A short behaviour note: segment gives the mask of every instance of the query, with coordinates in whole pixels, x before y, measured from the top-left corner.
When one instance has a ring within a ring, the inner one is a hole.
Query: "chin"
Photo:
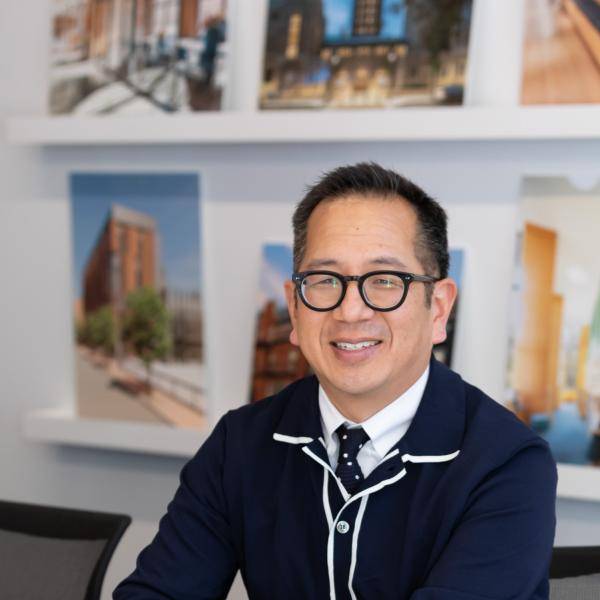
[[[331,385],[349,395],[357,396],[366,395],[373,392],[379,388],[381,384],[381,382],[374,381],[368,377],[368,373],[362,376],[357,373],[354,377],[335,378],[329,379]]]

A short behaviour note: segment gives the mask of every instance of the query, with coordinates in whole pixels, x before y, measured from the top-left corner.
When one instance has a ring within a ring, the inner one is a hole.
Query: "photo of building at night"
[[[204,385],[203,327],[201,289],[198,182],[196,175],[74,174],[71,179],[71,202],[73,223],[77,401],[78,414],[83,417],[152,422],[199,429],[204,423],[206,392]]]
[[[219,109],[227,79],[226,0],[52,0],[51,55],[49,94],[49,111],[53,114],[146,114],[154,112],[175,112]]]
[[[260,102],[262,109],[289,108],[330,108],[393,107],[444,104],[459,104],[463,102],[471,16],[471,0],[458,0],[443,3],[430,0],[270,0],[267,25],[264,66]]]

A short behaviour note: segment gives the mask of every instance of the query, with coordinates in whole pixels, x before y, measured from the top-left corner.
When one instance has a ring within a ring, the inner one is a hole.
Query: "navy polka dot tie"
[[[357,461],[357,456],[361,448],[370,438],[361,427],[349,429],[344,424],[336,429],[340,444],[339,451],[338,462],[336,470],[336,474],[340,479],[347,491],[351,494],[364,479],[363,474]]]

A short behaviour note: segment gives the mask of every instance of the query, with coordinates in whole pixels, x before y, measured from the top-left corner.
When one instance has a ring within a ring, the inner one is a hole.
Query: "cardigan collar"
[[[437,458],[438,460],[420,460],[411,462],[438,462],[439,458],[454,454],[460,449],[465,427],[465,398],[464,383],[461,377],[432,357],[430,363],[430,374],[421,401],[414,417],[405,435],[392,447],[391,452],[398,448],[400,454],[404,456]],[[326,461],[328,460],[324,449],[318,403],[318,379],[312,375],[296,383],[280,421],[275,428],[273,436],[276,441],[305,445],[309,444],[311,449]]]

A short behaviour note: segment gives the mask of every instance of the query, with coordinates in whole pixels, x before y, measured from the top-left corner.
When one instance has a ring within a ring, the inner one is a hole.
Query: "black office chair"
[[[600,547],[588,546],[590,547],[554,547],[550,567],[550,600],[598,600],[600,596]]]
[[[103,581],[111,557],[120,539],[131,522],[131,518],[125,515],[76,510],[30,504],[0,501],[0,595],[7,600],[36,600],[41,597],[47,600],[99,600]]]
[[[586,547],[555,547],[553,550],[550,569],[550,578],[555,579],[600,573],[600,546],[590,546]]]

